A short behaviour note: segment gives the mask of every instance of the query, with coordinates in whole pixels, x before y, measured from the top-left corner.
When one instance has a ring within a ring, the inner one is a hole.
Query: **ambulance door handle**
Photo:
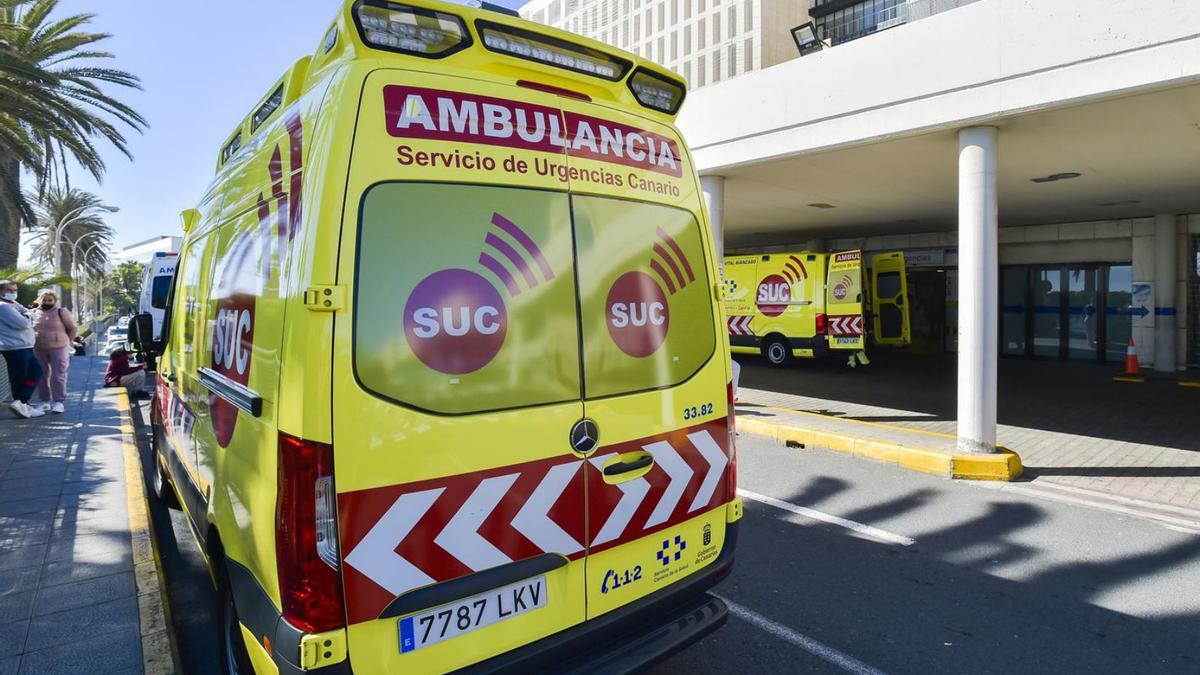
[[[646,454],[628,462],[618,462],[605,466],[603,470],[604,475],[611,477],[639,470],[647,467],[654,463],[653,455]]]

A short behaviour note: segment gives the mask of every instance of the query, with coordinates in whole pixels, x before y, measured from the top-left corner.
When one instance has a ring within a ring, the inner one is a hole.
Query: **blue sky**
[[[95,13],[90,29],[114,35],[101,47],[117,55],[114,64],[141,77],[144,92],[114,92],[144,115],[151,125],[144,135],[130,134],[131,162],[110,146],[103,149],[108,170],[100,186],[81,170],[71,172],[72,185],[96,192],[108,203],[121,209],[108,218],[117,233],[118,247],[159,235],[179,233],[179,211],[193,205],[213,175],[218,149],[237,123],[273,82],[298,57],[313,52],[341,6],[341,0],[205,0],[201,2],[149,2],[145,0],[62,0],[57,14]],[[526,0],[500,0],[509,7],[520,6]]]

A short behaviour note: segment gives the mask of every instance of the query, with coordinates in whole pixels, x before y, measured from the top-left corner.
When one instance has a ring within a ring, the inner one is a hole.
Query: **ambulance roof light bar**
[[[486,48],[491,51],[597,77],[614,82],[622,79],[632,66],[630,62],[587,47],[518,28],[480,20],[476,20],[476,27]]]
[[[442,58],[465,48],[471,44],[471,38],[462,19],[456,16],[438,11],[395,3],[384,0],[361,0],[355,8],[354,16],[361,38],[368,46],[428,58]]]

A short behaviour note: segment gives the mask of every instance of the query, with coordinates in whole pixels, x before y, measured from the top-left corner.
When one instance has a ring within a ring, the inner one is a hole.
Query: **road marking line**
[[[840,526],[862,535],[888,543],[910,546],[915,543],[915,539],[894,533],[861,523],[842,518],[834,515],[795,505],[788,502],[739,488],[737,492],[739,496],[766,504],[811,519]]]
[[[825,661],[857,675],[884,675],[883,672],[786,626],[771,620],[722,596],[717,595],[727,606],[730,613],[739,618],[772,635],[804,650]]]

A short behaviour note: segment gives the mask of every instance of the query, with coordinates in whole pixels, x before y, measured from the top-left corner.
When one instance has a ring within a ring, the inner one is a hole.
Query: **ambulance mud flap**
[[[236,561],[226,558],[225,562],[228,575],[228,580],[240,621],[262,646],[264,637],[269,639],[271,656],[281,675],[297,675],[303,673],[313,673],[339,675],[351,673],[349,659],[323,668],[306,670],[292,660],[300,661],[300,643],[305,634],[289,624],[275,607],[266,591],[261,587],[251,571]]]
[[[487,661],[462,669],[458,673],[526,673],[541,670],[557,673],[589,673],[627,672],[659,662],[721,627],[727,619],[727,606],[706,592],[732,571],[740,522],[727,523],[722,550],[712,564],[689,576],[645,597],[578,625]]]

